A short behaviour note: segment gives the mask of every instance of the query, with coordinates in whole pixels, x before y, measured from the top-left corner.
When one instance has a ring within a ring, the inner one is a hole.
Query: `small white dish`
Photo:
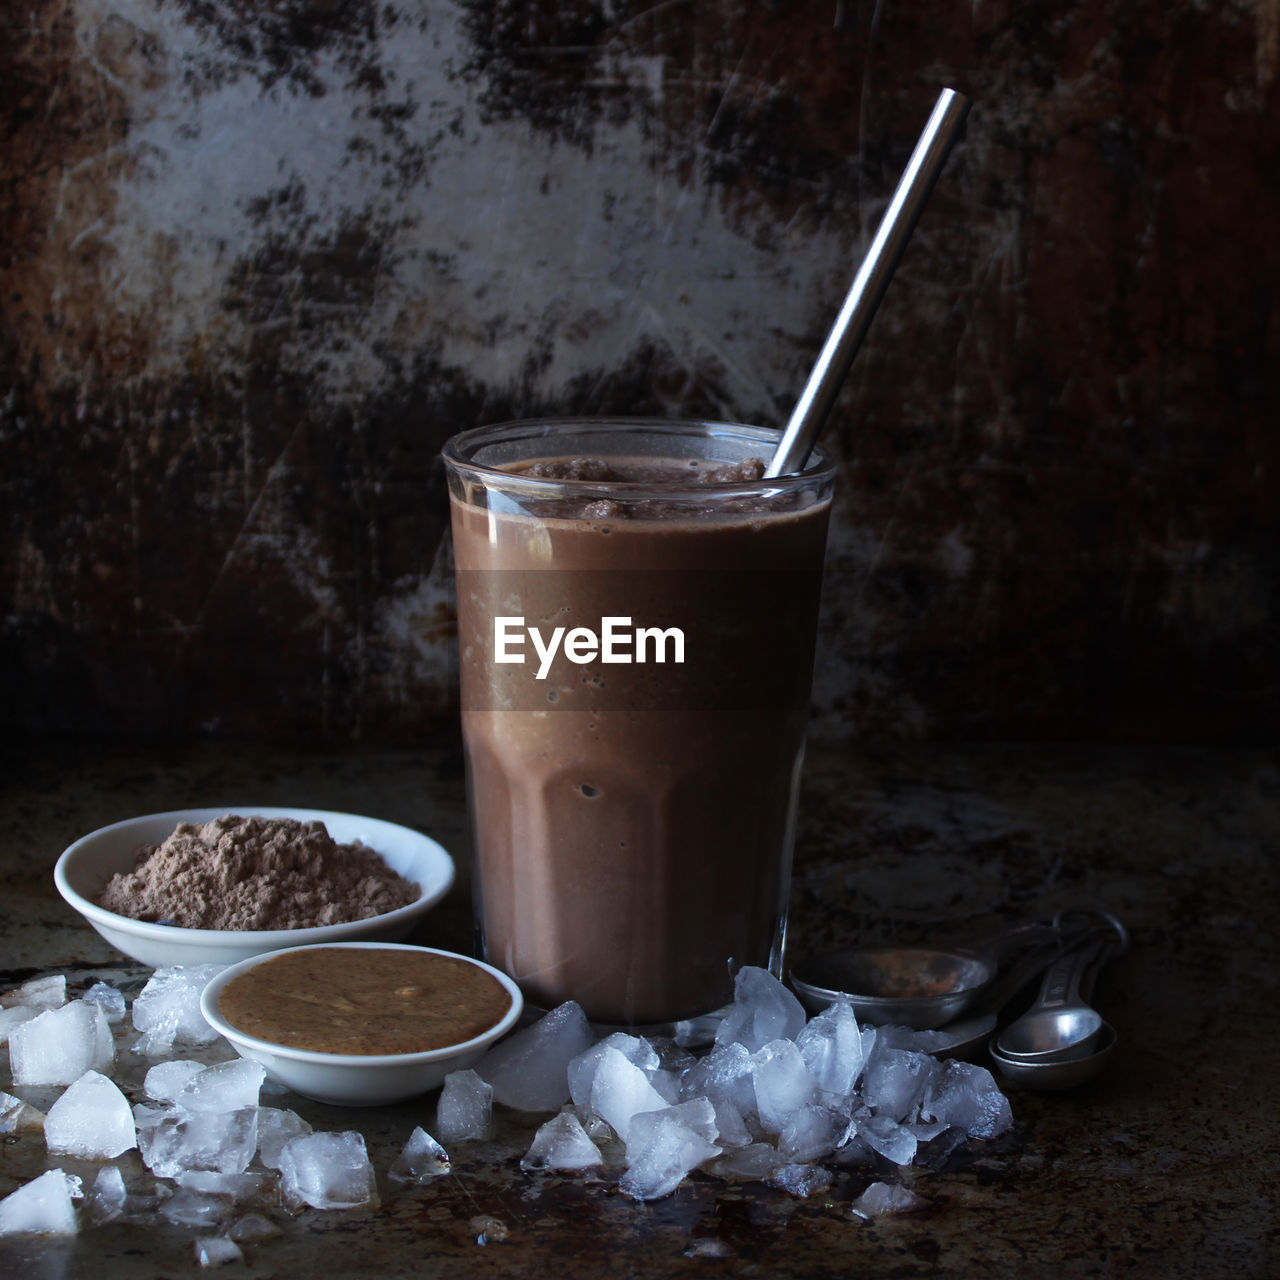
[[[133,818],[98,829],[71,844],[56,862],[54,880],[61,895],[106,941],[134,960],[153,967],[210,963],[231,964],[258,955],[300,945],[354,941],[399,941],[408,935],[424,913],[444,897],[456,877],[453,859],[436,841],[409,828],[377,819],[324,810],[251,806],[225,806],[217,808],[185,809]],[[141,847],[159,844],[171,834],[179,822],[202,824],[227,814],[322,822],[336,843],[360,841],[376,851],[391,868],[420,886],[420,897],[402,908],[366,919],[325,926],[276,930],[212,930],[187,928],[135,920],[104,909],[95,900],[114,874],[132,869]]]
[[[460,1044],[414,1053],[378,1055],[336,1054],[299,1049],[250,1036],[226,1021],[218,1010],[219,995],[231,980],[282,953],[258,956],[230,967],[206,985],[201,998],[201,1010],[207,1022],[231,1043],[241,1056],[259,1062],[272,1078],[300,1095],[325,1103],[349,1106],[372,1106],[396,1103],[422,1094],[440,1085],[448,1073],[470,1067],[497,1041],[515,1026],[524,1007],[520,989],[509,976],[484,962],[439,949],[386,943],[340,943],[339,948],[378,948],[439,955],[473,964],[496,979],[512,998],[506,1014],[487,1031]],[[315,947],[285,949],[291,951],[316,949]]]

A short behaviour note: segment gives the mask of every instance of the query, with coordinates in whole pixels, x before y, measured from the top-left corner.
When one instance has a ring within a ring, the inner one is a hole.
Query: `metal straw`
[[[944,89],[916,146],[791,417],[777,449],[765,473],[768,478],[801,472],[923,209],[962,126],[971,104],[964,96],[950,89]]]

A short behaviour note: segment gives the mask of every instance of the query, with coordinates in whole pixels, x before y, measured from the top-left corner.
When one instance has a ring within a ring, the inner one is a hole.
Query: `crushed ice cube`
[[[241,1173],[247,1168],[257,1148],[257,1107],[248,1107],[228,1113],[191,1113],[176,1109],[160,1110],[139,1105],[134,1108],[140,1154],[145,1164],[159,1177],[172,1178],[187,1170],[210,1170],[226,1173]]]
[[[85,993],[83,998],[86,1002],[98,1004],[102,1009],[109,1023],[113,1025],[122,1022],[126,1011],[126,1002],[123,993],[106,982],[97,981]]]
[[[0,1090],[0,1134],[35,1131],[43,1128],[45,1115],[21,1099]]]
[[[720,1154],[720,1148],[706,1136],[708,1129],[714,1135],[713,1110],[706,1099],[692,1101],[658,1111],[642,1112],[631,1118],[627,1140],[627,1168],[618,1184],[619,1190],[638,1200],[657,1199],[670,1193],[689,1172]]]
[[[577,1116],[571,1111],[564,1111],[540,1126],[526,1154],[521,1160],[521,1168],[527,1171],[555,1170],[560,1171],[578,1171],[603,1165],[603,1158],[599,1149],[586,1132]]]
[[[733,1181],[765,1180],[783,1163],[783,1158],[771,1143],[755,1142],[742,1147],[726,1151],[708,1166],[709,1171],[722,1178]]]
[[[772,1041],[783,1039],[793,1039],[806,1024],[804,1009],[794,994],[764,968],[745,966],[736,974],[733,1004],[717,1030],[716,1044],[740,1043],[753,1053]]]
[[[200,1010],[200,998],[207,983],[225,967],[217,964],[157,968],[133,1003],[132,1018],[134,1027],[145,1034],[134,1044],[134,1051],[147,1056],[161,1056],[176,1043],[212,1043],[218,1036],[205,1020]]]
[[[102,1223],[114,1220],[124,1214],[128,1198],[127,1190],[121,1170],[115,1165],[108,1165],[99,1170],[86,1200],[87,1211],[95,1222]]]
[[[229,1237],[239,1243],[253,1243],[282,1234],[280,1227],[263,1215],[250,1213],[239,1218],[232,1224],[227,1233]]]
[[[314,1133],[290,1139],[281,1153],[281,1191],[287,1204],[295,1208],[305,1204],[318,1209],[348,1209],[366,1205],[375,1206],[379,1203],[373,1168],[368,1156],[363,1136],[357,1131]]]
[[[662,1122],[671,1121],[678,1122],[709,1143],[717,1143],[718,1135],[714,1109],[707,1098],[695,1098],[679,1104],[666,1107],[657,1112],[645,1112],[633,1117],[627,1140],[627,1159],[629,1163],[642,1153],[649,1141],[652,1128],[661,1122],[656,1118],[661,1116]]]
[[[756,1104],[752,1075],[753,1062],[751,1052],[743,1045],[737,1042],[714,1047],[707,1056],[686,1071],[682,1080],[682,1091],[685,1097],[706,1096],[718,1107],[723,1103],[729,1104],[743,1116],[754,1113]]]
[[[931,1081],[920,1107],[921,1116],[927,1120],[932,1119],[945,1126],[962,1128],[968,1136],[983,1139],[995,1137],[1009,1129],[1013,1123],[1010,1105],[988,1070],[980,1065],[953,1060],[946,1063],[940,1074]]]
[[[509,1238],[509,1230],[505,1223],[499,1219],[490,1215],[475,1215],[469,1221],[469,1229],[475,1233],[476,1244],[483,1246],[492,1243],[503,1243]]]
[[[178,1105],[192,1112],[223,1112],[257,1106],[260,1090],[266,1074],[262,1064],[246,1058],[237,1058],[209,1066],[188,1078],[175,1100]]]
[[[291,1138],[312,1133],[312,1126],[294,1111],[268,1107],[258,1107],[258,1154],[260,1163],[268,1169],[279,1169],[279,1159],[284,1146]]]
[[[769,1042],[752,1055],[752,1079],[755,1095],[756,1111],[763,1129],[772,1134],[779,1133],[792,1113],[816,1099],[816,1086],[804,1062],[800,1049],[793,1040],[780,1039]]]
[[[79,1179],[67,1174],[61,1168],[53,1168],[29,1181],[0,1201],[0,1235],[17,1232],[29,1232],[51,1234],[73,1234],[77,1229],[73,1197],[79,1190]]]
[[[817,1087],[823,1092],[838,1098],[849,1098],[865,1064],[863,1037],[852,1008],[847,999],[841,997],[809,1021],[795,1038],[804,1062]]]
[[[640,1113],[664,1109],[668,1105],[665,1099],[656,1091],[643,1071],[626,1057],[618,1048],[609,1047],[601,1056],[593,1079],[589,1104],[592,1111],[606,1121],[621,1139],[627,1139],[632,1117]]]
[[[0,996],[0,1008],[9,1008],[23,1006],[42,1010],[60,1007],[66,1003],[66,977],[61,974],[51,974],[32,979]]]
[[[16,1027],[37,1017],[42,1010],[31,1006],[23,1005],[17,1005],[11,1008],[0,1009],[0,1045],[8,1041],[11,1031]]]
[[[108,1023],[99,1005],[77,1000],[43,1012],[33,1019],[12,1029],[9,1039],[9,1050],[14,1084],[71,1084],[88,1070],[106,1071],[114,1059],[114,1040]]]
[[[778,1134],[778,1150],[788,1161],[807,1163],[825,1158],[833,1153],[842,1140],[848,1128],[848,1118],[820,1104],[810,1103],[801,1106],[787,1116]]]
[[[238,1244],[227,1235],[216,1235],[199,1238],[194,1244],[195,1257],[200,1267],[211,1267],[244,1260],[244,1255]]]
[[[927,1202],[908,1188],[882,1182],[871,1183],[851,1207],[855,1215],[867,1220],[888,1214],[911,1212],[927,1207]]]
[[[808,1163],[789,1163],[781,1166],[772,1172],[766,1179],[770,1185],[801,1198],[824,1193],[831,1188],[833,1180],[831,1173],[821,1166]]]
[[[190,1170],[179,1173],[175,1180],[179,1187],[203,1194],[226,1197],[237,1206],[253,1203],[268,1205],[278,1202],[279,1178],[273,1171],[248,1169],[239,1173],[225,1173],[208,1170]]]
[[[899,1166],[910,1165],[915,1158],[918,1147],[918,1139],[910,1127],[899,1122],[887,1114],[876,1114],[861,1120],[857,1127],[857,1137],[869,1148]]]
[[[392,1183],[400,1185],[419,1185],[450,1172],[451,1166],[449,1158],[444,1148],[419,1125],[412,1132],[404,1147],[388,1171],[388,1178]]]
[[[601,1059],[608,1048],[616,1049],[648,1076],[659,1069],[660,1062],[656,1048],[648,1040],[622,1032],[614,1032],[584,1050],[569,1062],[567,1072],[571,1098],[576,1105],[584,1107],[589,1105],[592,1084]]]
[[[436,1131],[445,1142],[487,1139],[491,1135],[493,1088],[471,1068],[446,1074],[437,1106]]]
[[[926,1054],[886,1047],[884,1042],[878,1040],[867,1064],[862,1092],[864,1101],[877,1113],[887,1115],[898,1121],[914,1118],[921,1098],[941,1071],[941,1063]]]
[[[569,1062],[591,1046],[593,1036],[584,1012],[576,1002],[568,1001],[556,1007],[535,1023],[517,1032],[491,1049],[476,1067],[477,1073],[493,1086],[495,1101],[514,1109],[531,1112],[557,1111],[570,1097],[567,1073]]]
[[[144,1077],[143,1088],[146,1096],[155,1101],[167,1103],[175,1101],[185,1084],[193,1077],[206,1069],[206,1063],[187,1059],[174,1059],[158,1063],[149,1069]]]
[[[201,1192],[187,1188],[180,1188],[159,1206],[159,1213],[169,1221],[181,1226],[198,1227],[219,1226],[233,1214],[233,1202],[229,1196]]]
[[[51,1153],[73,1155],[90,1159],[110,1159],[137,1146],[133,1115],[128,1100],[112,1079],[91,1069],[69,1086],[53,1104],[45,1118],[44,1129],[47,1147]]]

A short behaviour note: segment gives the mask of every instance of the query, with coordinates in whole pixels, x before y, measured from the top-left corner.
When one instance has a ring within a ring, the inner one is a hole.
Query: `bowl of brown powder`
[[[402,940],[451,887],[455,873],[453,859],[434,839],[408,828],[373,818],[321,810],[246,806],[229,808],[179,810],[129,819],[97,830],[67,847],[55,866],[55,883],[63,898],[107,941],[131,958],[154,967],[211,963],[229,964],[282,948],[319,943]]]

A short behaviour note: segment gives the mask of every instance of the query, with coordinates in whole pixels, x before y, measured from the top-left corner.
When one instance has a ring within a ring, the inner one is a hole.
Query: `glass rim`
[[[678,502],[721,503],[742,498],[775,497],[835,478],[836,458],[819,444],[815,445],[802,473],[688,488],[650,482],[533,477],[478,461],[468,454],[490,444],[551,438],[557,431],[644,432],[688,438],[699,435],[712,439],[723,436],[759,442],[767,461],[784,433],[778,428],[712,420],[587,415],[517,419],[467,429],[447,439],[440,452],[449,469],[487,487],[499,487],[511,493],[548,497],[572,494],[576,499],[595,494],[608,498],[669,499]]]

